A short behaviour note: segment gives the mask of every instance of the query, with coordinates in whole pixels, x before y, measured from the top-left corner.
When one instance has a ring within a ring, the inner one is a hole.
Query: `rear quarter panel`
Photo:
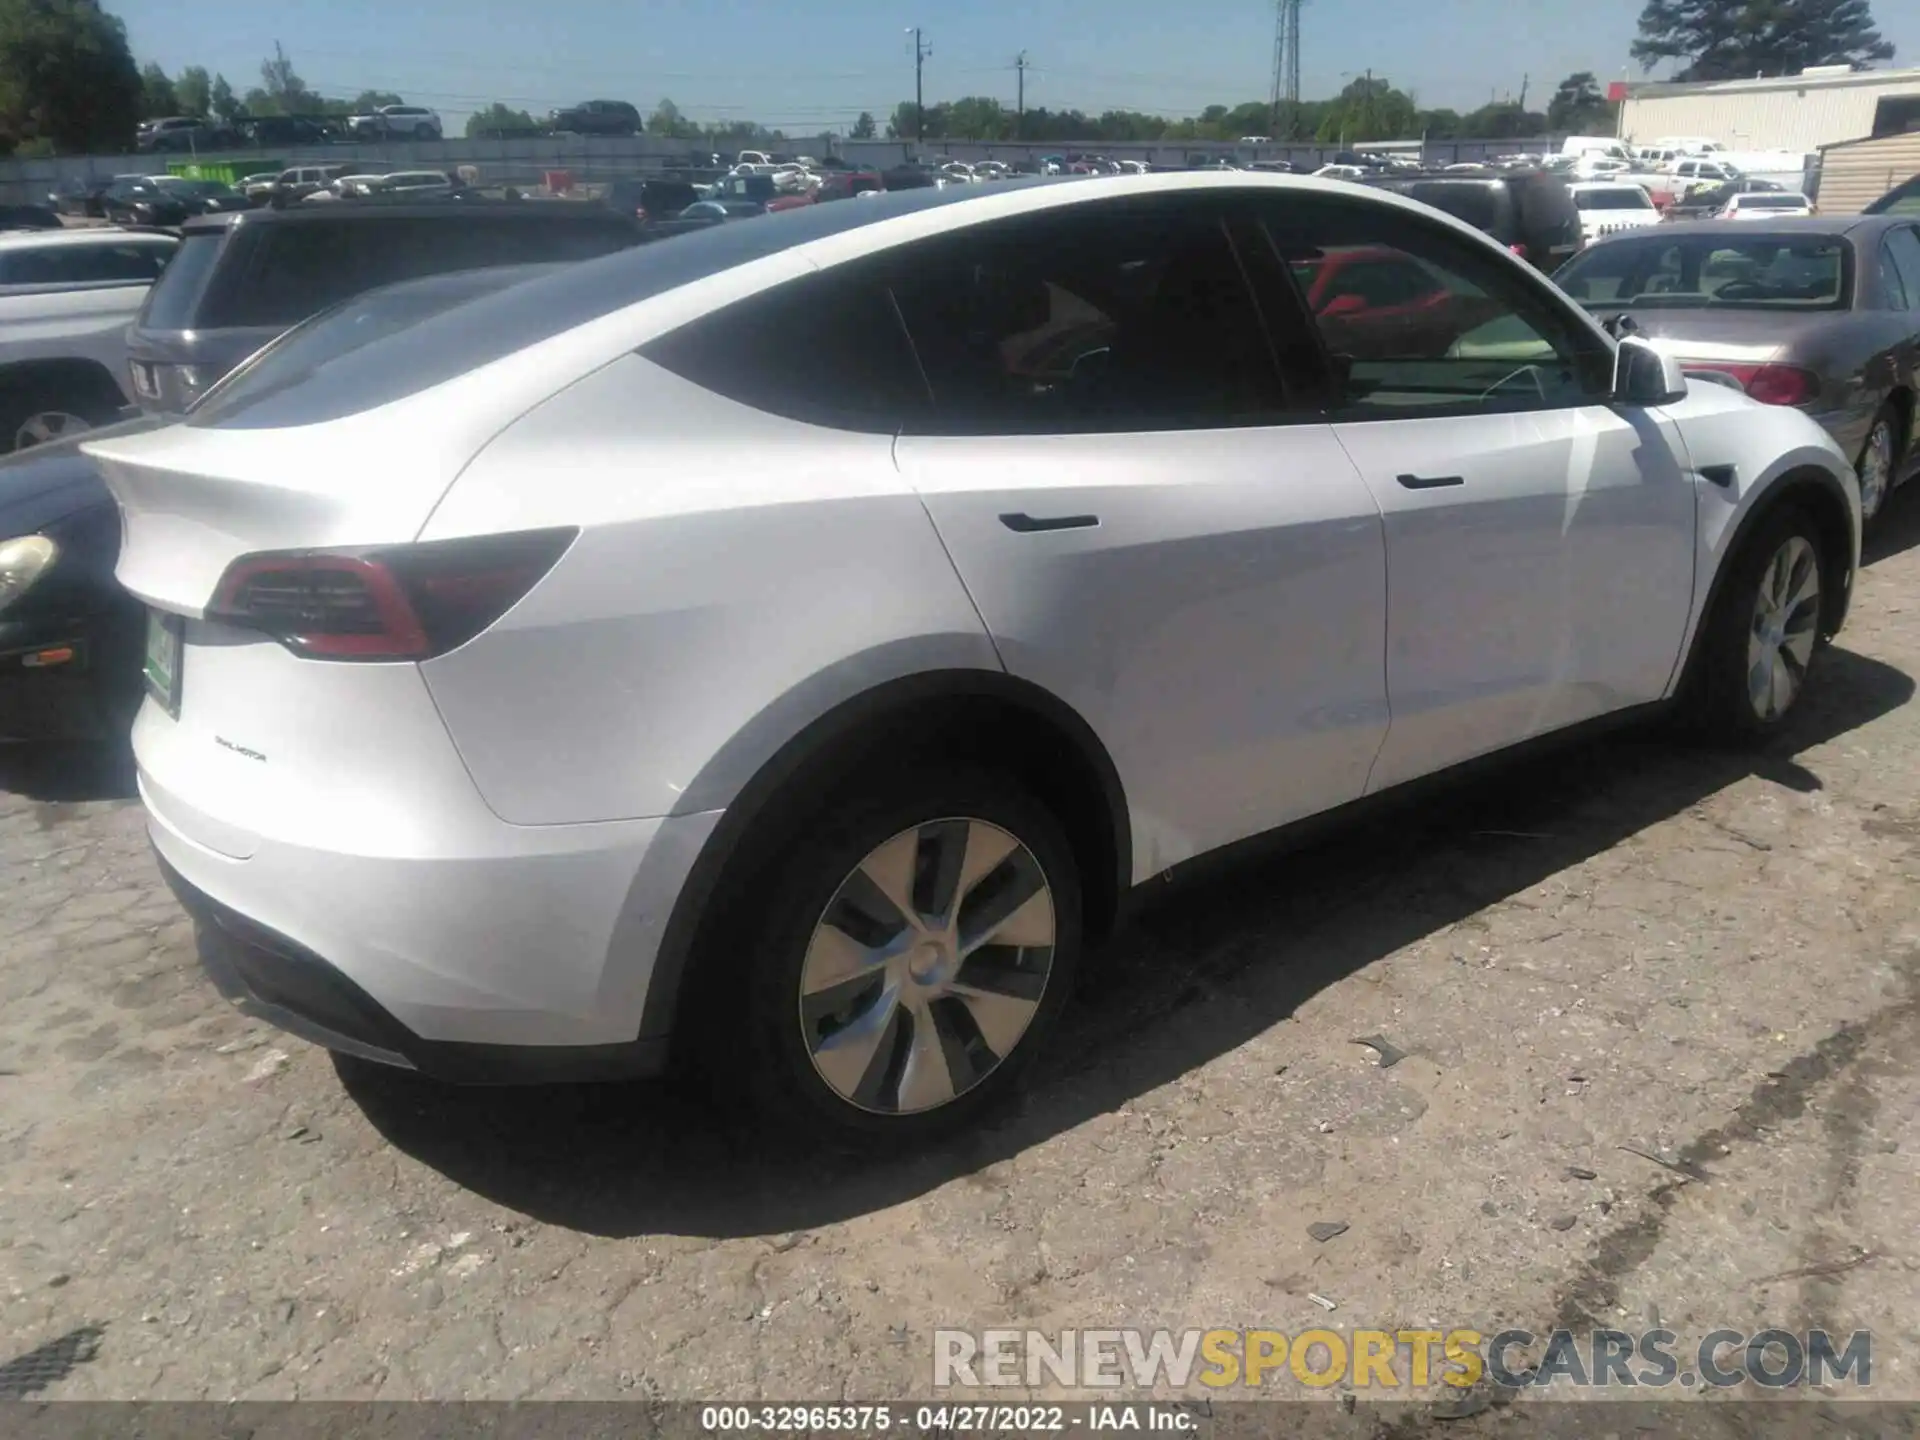
[[[583,534],[550,574],[485,635],[421,668],[461,755],[494,813],[513,824],[561,824],[720,810],[789,738],[838,704],[891,680],[935,670],[1000,670],[993,647],[922,505],[897,474],[890,436],[824,430],[762,414],[683,381],[636,355],[626,355],[523,417],[474,460],[428,522],[421,540],[557,525],[580,525]]]

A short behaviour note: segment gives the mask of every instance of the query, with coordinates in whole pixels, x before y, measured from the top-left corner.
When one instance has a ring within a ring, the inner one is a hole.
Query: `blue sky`
[[[923,25],[933,52],[925,70],[928,102],[980,93],[1015,99],[1014,57],[1027,51],[1029,106],[1138,109],[1178,115],[1268,95],[1274,19],[1267,0],[1211,0],[1190,9],[1158,0],[978,0],[936,6],[925,0],[650,0],[564,0],[548,5],[519,0],[106,0],[126,20],[136,57],[175,71],[194,62],[224,73],[239,92],[257,83],[260,61],[280,40],[305,81],[323,94],[350,97],[365,88],[387,89],[440,110],[456,130],[466,114],[496,99],[536,113],[588,97],[625,98],[647,112],[664,96],[696,119],[756,119],[797,134],[844,127],[863,109],[882,118],[913,90],[910,25]],[[1520,93],[1538,101],[1571,71],[1592,70],[1603,82],[1626,75],[1640,0],[1306,0],[1302,40],[1302,89],[1308,99],[1331,94],[1368,67],[1432,105],[1463,109]],[[1879,27],[1899,48],[1895,64],[1920,64],[1920,5],[1878,0]]]

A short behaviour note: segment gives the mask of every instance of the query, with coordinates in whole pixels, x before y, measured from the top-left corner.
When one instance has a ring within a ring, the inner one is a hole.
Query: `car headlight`
[[[0,542],[0,611],[4,611],[12,602],[27,591],[58,559],[59,547],[53,540],[43,535],[34,534]]]

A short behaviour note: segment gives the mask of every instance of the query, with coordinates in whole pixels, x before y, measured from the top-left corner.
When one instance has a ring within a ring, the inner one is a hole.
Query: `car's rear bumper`
[[[142,734],[170,723],[149,704],[135,728],[135,750],[152,843],[177,894],[198,921],[203,958],[218,984],[251,1012],[320,1044],[468,1083],[594,1078],[647,1073],[664,1053],[665,1034],[641,1035],[664,934],[718,813],[578,826],[513,826],[449,804],[409,820],[406,835],[375,815],[347,828],[318,807],[276,810],[271,827],[244,826],[200,807],[228,803],[227,789],[196,781],[191,800],[167,787],[149,767],[169,752]]]
[[[659,1073],[668,1058],[665,1038],[581,1046],[520,1046],[427,1040],[409,1029],[371,995],[324,958],[214,900],[183,877],[156,846],[163,876],[194,921],[201,964],[221,994],[241,1011],[327,1049],[460,1084],[555,1083],[645,1076]]]

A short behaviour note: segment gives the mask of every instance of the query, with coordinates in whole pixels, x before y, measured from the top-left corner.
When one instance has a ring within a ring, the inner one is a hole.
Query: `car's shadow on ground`
[[[1862,543],[1862,566],[1872,566],[1920,545],[1920,473],[1916,473],[1889,497],[1879,523]]]
[[[45,805],[134,799],[138,793],[134,761],[127,741],[123,738],[113,742],[60,744],[0,744],[0,793],[10,793]]]
[[[1447,802],[1356,826],[1308,848],[1224,867],[1203,881],[1168,888],[1102,956],[1101,982],[1070,1013],[1020,1110],[956,1143],[916,1157],[856,1160],[807,1152],[723,1118],[701,1096],[667,1084],[461,1091],[352,1061],[338,1062],[346,1090],[391,1143],[464,1186],[543,1221],[600,1234],[775,1235],[831,1222],[907,1200],[1107,1112],[1229,1051],[1283,1019],[1311,996],[1374,961],[1570,867],[1754,773],[1803,793],[1822,783],[1794,757],[1908,703],[1916,687],[1909,677],[1879,662],[1835,648],[1793,729],[1764,752],[1741,754],[1687,746],[1653,733],[1629,733],[1535,760],[1453,792]],[[1181,1023],[1180,1011],[1224,987],[1234,1003],[1212,1006],[1206,1026]]]

